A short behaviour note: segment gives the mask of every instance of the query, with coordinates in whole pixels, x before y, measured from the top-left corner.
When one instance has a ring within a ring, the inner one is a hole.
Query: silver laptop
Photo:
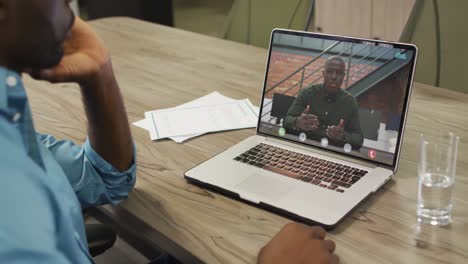
[[[417,55],[417,48],[413,45],[314,33],[276,29],[272,32],[256,135],[248,138],[205,162],[186,172],[185,177],[188,181],[211,189],[248,203],[309,224],[319,224],[331,230],[361,202],[387,182],[397,170]],[[369,120],[359,114],[359,109],[378,112],[380,117],[377,136],[366,138],[362,125]],[[390,120],[398,120],[399,124],[391,124],[399,130],[385,130]]]

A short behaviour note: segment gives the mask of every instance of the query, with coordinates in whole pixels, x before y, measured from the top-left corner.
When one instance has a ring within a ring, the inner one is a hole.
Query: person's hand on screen
[[[305,131],[309,131],[317,129],[319,125],[319,121],[316,115],[310,114],[310,107],[308,104],[307,106],[303,113],[296,120],[296,128],[298,128]]]
[[[335,140],[343,140],[344,138],[344,121],[342,118],[338,126],[330,126],[327,130],[327,136],[332,139]]]

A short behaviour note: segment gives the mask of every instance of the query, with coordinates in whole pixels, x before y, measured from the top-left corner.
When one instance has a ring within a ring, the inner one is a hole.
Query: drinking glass
[[[420,135],[420,142],[418,172],[418,201],[417,210],[418,222],[442,226],[447,225],[451,222],[452,200],[452,195],[453,187],[455,182],[459,137],[450,132],[445,133],[439,133],[435,135]]]

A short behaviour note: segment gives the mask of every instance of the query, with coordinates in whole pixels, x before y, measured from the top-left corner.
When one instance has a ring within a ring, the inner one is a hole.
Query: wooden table
[[[468,131],[468,95],[416,83],[412,98],[399,171],[394,178],[328,235],[337,242],[337,253],[344,263],[468,263]],[[107,206],[99,210],[100,217],[128,235],[142,248],[150,251],[160,247],[187,263],[199,262],[216,263],[255,263],[258,251],[290,220],[188,184],[182,176],[185,171],[255,133],[254,129],[204,135],[180,145],[168,140],[151,142],[147,131],[131,126],[137,147],[138,179],[134,190],[126,201],[115,207]],[[214,91],[239,99],[247,97],[259,104],[267,50],[126,18],[112,18],[92,22],[93,26],[103,38],[112,53],[115,71],[123,93],[130,121],[134,122],[143,118],[145,111],[176,106]],[[418,134],[442,126],[462,136],[459,148],[458,172],[454,194],[453,224],[443,228],[417,225],[415,212],[417,195],[417,177],[416,173]],[[78,89],[72,84],[51,85],[25,78],[38,130],[80,142],[84,141],[86,134],[86,121]]]

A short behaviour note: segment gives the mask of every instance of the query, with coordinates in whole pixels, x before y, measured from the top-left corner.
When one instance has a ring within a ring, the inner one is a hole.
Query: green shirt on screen
[[[363,135],[360,125],[357,102],[354,96],[344,90],[340,89],[337,95],[329,95],[322,84],[317,84],[308,87],[301,91],[289,109],[283,125],[285,128],[300,131],[296,126],[296,120],[304,111],[309,104],[310,109],[309,113],[317,116],[319,123],[319,127],[314,130],[305,132],[310,140],[320,140],[323,138],[327,138],[331,144],[338,146],[342,146],[347,143],[351,144],[353,149],[359,149],[363,143]],[[345,132],[343,140],[338,141],[330,139],[327,135],[327,130],[328,126],[337,126],[343,118]]]

